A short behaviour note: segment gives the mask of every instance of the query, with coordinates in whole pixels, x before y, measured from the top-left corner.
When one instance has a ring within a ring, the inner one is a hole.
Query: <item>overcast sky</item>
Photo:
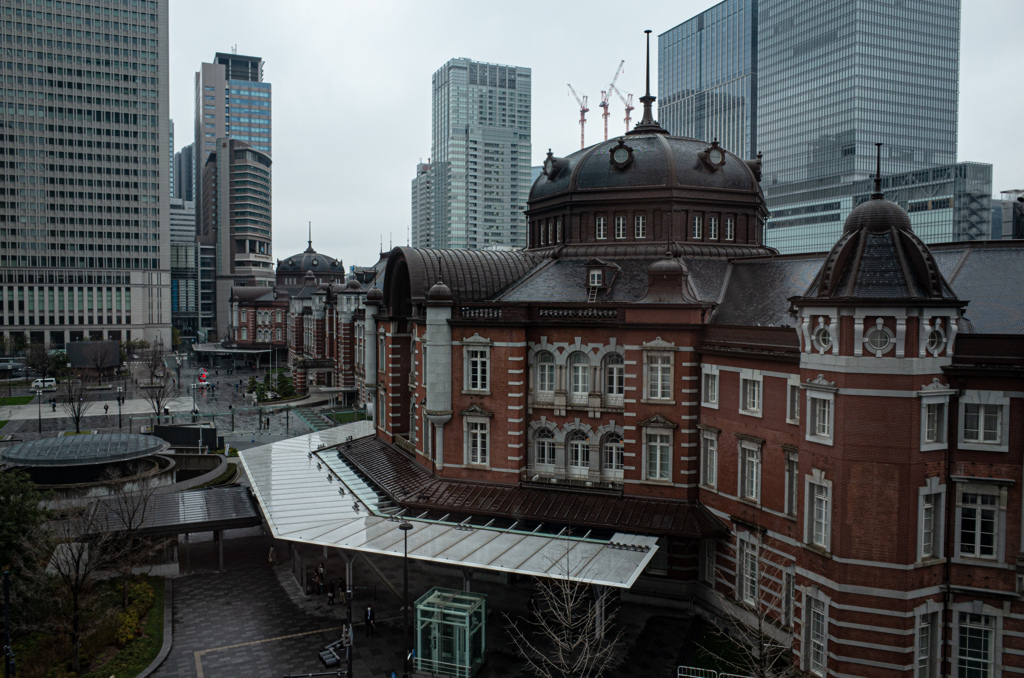
[[[193,141],[193,73],[219,51],[261,56],[266,62],[265,79],[273,84],[273,221],[275,257],[283,258],[306,248],[307,222],[312,221],[314,248],[350,264],[369,265],[376,261],[382,236],[384,246],[406,244],[410,220],[410,186],[416,163],[430,156],[431,74],[453,56],[532,68],[532,162],[539,165],[550,146],[558,156],[579,149],[578,106],[568,93],[567,82],[589,98],[587,145],[602,139],[599,97],[621,59],[627,63],[617,85],[638,99],[644,89],[644,29],[652,29],[652,90],[656,91],[657,35],[717,3],[713,0],[549,2],[522,0],[515,2],[338,0],[174,0],[170,5],[170,96],[178,149]],[[1024,0],[963,0],[958,159],[993,163],[995,191],[1024,187],[1022,108],[1024,101],[1024,50],[1021,46]],[[622,103],[612,102],[609,136],[624,132]]]

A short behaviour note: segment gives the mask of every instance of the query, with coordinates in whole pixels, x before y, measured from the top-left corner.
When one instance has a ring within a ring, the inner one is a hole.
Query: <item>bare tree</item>
[[[577,678],[598,678],[616,662],[615,650],[622,640],[623,631],[606,632],[607,626],[614,618],[614,612],[604,615],[610,595],[608,587],[595,587],[569,578],[567,565],[562,576],[555,578],[537,578],[536,592],[530,603],[531,613],[529,617],[514,619],[506,614],[508,629],[517,652],[525,661],[529,670],[541,678],[561,678],[568,675]]]
[[[116,367],[119,363],[119,347],[116,341],[97,341],[89,343],[84,349],[84,356],[90,366],[95,372],[98,383],[102,383],[104,374],[108,368]]]
[[[141,534],[157,486],[141,478],[134,488],[129,485],[120,469],[111,467],[105,474],[104,478],[108,485],[110,495],[99,504],[100,514],[97,519],[113,534],[109,557],[112,566],[120,575],[122,583],[122,605],[125,610],[128,606],[128,583],[135,569],[141,566],[164,545],[165,541],[145,539]],[[132,463],[126,468],[127,476],[138,476],[142,468]]]
[[[49,370],[51,364],[50,355],[43,343],[33,343],[28,346],[26,350],[26,365],[31,369],[37,372],[44,378],[48,376]]]
[[[84,382],[80,379],[70,378],[61,383],[58,393],[58,401],[62,409],[74,421],[76,433],[80,433],[81,422],[92,404],[84,399],[87,393]]]
[[[47,634],[67,637],[72,650],[72,671],[80,673],[82,639],[98,622],[95,616],[100,608],[100,598],[94,587],[96,575],[108,565],[109,535],[98,528],[95,518],[94,506],[83,509],[64,507],[56,510],[63,515],[59,519],[45,524],[26,537],[19,579],[25,603],[31,608],[26,615],[32,628]]]
[[[154,346],[147,356],[142,366],[142,374],[143,378],[140,382],[140,389],[144,398],[150,405],[158,421],[166,408],[178,393],[177,385],[166,372],[165,353],[158,347]]]
[[[710,637],[724,642],[736,650],[726,656],[716,651],[711,644],[700,644],[701,649],[727,671],[755,678],[787,678],[801,675],[792,660],[791,649],[782,642],[789,634],[783,628],[793,623],[794,591],[790,573],[769,555],[779,548],[758,526],[733,544],[728,543],[723,547],[736,565],[735,572],[716,566],[717,574],[736,577],[732,597],[715,588],[719,617],[708,626]]]

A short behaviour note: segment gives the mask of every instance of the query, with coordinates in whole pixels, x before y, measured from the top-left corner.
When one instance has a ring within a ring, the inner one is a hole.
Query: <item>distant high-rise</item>
[[[199,323],[199,258],[200,246],[196,240],[196,223],[194,203],[178,198],[172,198],[170,202],[170,258],[171,280],[171,318],[173,328],[177,329],[181,339],[187,342],[195,341],[198,335]]]
[[[8,197],[0,212],[0,332],[15,348],[32,342],[58,348],[70,341],[89,339],[162,341],[170,346],[169,226],[167,157],[169,137],[168,2],[114,4],[107,0],[81,0],[74,2],[29,3],[5,1],[5,49],[0,60],[0,79],[6,83],[6,96],[0,99],[0,132],[5,138],[7,160],[0,169],[0,194]]]
[[[836,243],[845,218],[855,205],[856,184],[874,175],[876,142],[883,142],[882,175],[908,175],[918,170],[938,168],[933,186],[923,176],[913,176],[912,183],[921,187],[916,195],[952,190],[952,174],[981,177],[974,163],[956,170],[960,0],[881,3],[823,2],[816,0],[726,0],[659,36],[659,118],[672,133],[718,139],[723,145],[746,158],[764,152],[763,187],[772,216],[768,222],[765,243],[785,252],[824,250]],[[930,215],[927,227],[941,240],[988,237],[987,218],[977,217],[988,208],[977,211],[952,209],[945,213],[950,219],[940,229]]]
[[[412,183],[412,193],[411,246],[421,248],[428,248],[436,246],[432,239],[434,235],[434,219],[435,190],[434,173],[429,163],[418,163],[416,167],[416,175]]]
[[[174,147],[174,124],[173,120],[169,120],[168,141],[168,173],[169,197],[172,198],[176,197],[176,188],[175,179],[176,175],[174,158],[175,154]]]
[[[176,179],[175,184],[175,198],[180,198],[186,201],[194,201],[194,160],[193,155],[194,144],[189,144],[181,148],[181,150],[174,154],[174,161],[175,167],[174,171]]]
[[[214,310],[218,339],[228,337],[230,291],[232,286],[273,286],[274,278],[271,245],[271,157],[236,139],[219,138],[214,151],[208,155],[202,171],[202,202],[197,206],[199,225],[198,239],[201,244],[214,247],[216,252],[216,289]]]
[[[432,80],[432,155],[429,176],[434,192],[430,236],[424,233],[421,226],[415,242],[430,242],[430,247],[480,249],[496,247],[522,247],[526,245],[526,222],[524,214],[530,186],[531,136],[531,72],[529,68],[482,63],[458,57],[448,62],[434,73]],[[418,191],[419,172],[412,189]],[[413,223],[426,223],[421,217]]]
[[[202,206],[202,169],[210,153],[216,151],[218,138],[228,138],[243,141],[256,150],[268,154],[272,153],[271,83],[263,81],[264,62],[260,57],[221,53],[216,53],[213,63],[203,63],[195,75],[194,124],[194,198],[198,206]]]

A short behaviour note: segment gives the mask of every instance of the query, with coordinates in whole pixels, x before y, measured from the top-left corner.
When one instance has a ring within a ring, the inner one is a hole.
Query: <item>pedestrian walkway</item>
[[[332,427],[336,424],[324,422],[324,417],[317,413],[310,407],[296,407],[293,411],[313,432],[317,432]]]

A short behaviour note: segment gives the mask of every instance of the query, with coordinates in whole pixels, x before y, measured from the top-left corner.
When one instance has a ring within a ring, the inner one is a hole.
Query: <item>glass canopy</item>
[[[356,422],[239,452],[240,458],[262,510],[275,538],[361,552],[403,556],[403,533],[398,527],[403,518],[414,526],[408,537],[408,556],[413,559],[497,571],[568,580],[629,589],[657,550],[655,537],[617,533],[608,540],[474,525],[468,520],[457,522],[393,516],[394,509],[331,448],[351,438],[373,435],[373,422]]]

